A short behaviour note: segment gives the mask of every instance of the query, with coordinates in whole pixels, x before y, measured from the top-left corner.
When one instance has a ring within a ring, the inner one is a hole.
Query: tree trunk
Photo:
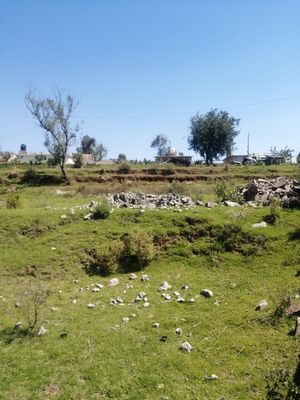
[[[64,181],[68,182],[69,180],[66,174],[65,170],[64,166],[65,167],[64,163],[61,163],[60,166],[61,171],[63,178]]]

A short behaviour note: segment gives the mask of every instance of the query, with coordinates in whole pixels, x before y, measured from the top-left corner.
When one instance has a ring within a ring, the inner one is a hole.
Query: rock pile
[[[160,195],[141,193],[143,192],[135,193],[127,193],[123,192],[121,193],[107,196],[107,201],[112,204],[113,207],[120,208],[157,208],[155,207],[162,208],[176,207],[179,208],[184,207],[188,207],[194,205],[194,204],[191,198],[187,196],[181,196],[175,193],[171,193]]]
[[[249,202],[253,202],[257,204],[265,205],[269,205],[274,198],[278,198],[283,206],[292,208],[300,206],[300,182],[290,178],[284,177],[277,177],[279,178],[267,179],[259,179],[255,180],[246,186],[240,188],[238,195],[242,197],[244,201]]]

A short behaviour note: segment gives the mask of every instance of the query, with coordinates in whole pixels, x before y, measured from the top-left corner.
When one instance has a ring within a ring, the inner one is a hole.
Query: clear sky
[[[26,143],[28,151],[44,151],[42,131],[37,127],[25,106],[24,97],[29,86],[35,87],[42,96],[52,95],[54,87],[63,88],[80,101],[75,119],[82,122],[82,133],[94,137],[108,148],[108,157],[113,158],[122,152],[132,159],[152,158],[156,152],[149,147],[152,140],[158,133],[166,134],[177,151],[193,155],[187,145],[190,117],[197,112],[205,113],[212,108],[224,109],[237,118],[241,118],[241,132],[236,141],[236,153],[245,153],[247,148],[247,134],[250,133],[250,152],[267,152],[272,145],[278,148],[289,147],[300,152],[300,0],[68,0],[0,0],[0,145],[2,150],[18,151],[21,144]]]

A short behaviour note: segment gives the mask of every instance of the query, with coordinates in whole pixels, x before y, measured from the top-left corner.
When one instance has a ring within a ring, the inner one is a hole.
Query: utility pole
[[[250,153],[249,150],[249,143],[250,133],[248,133],[247,140],[247,153],[248,157]]]

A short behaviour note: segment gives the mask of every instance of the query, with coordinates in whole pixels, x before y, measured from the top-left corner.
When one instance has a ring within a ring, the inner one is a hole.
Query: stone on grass
[[[110,285],[111,287],[115,286],[119,284],[119,280],[116,278],[114,278],[110,280]]]
[[[129,276],[129,279],[133,280],[137,279],[137,275],[135,273],[131,273]]]
[[[186,300],[182,297],[180,296],[175,300],[180,303],[184,303],[185,301]]]
[[[208,298],[213,297],[213,292],[211,290],[207,289],[203,289],[201,292],[201,296],[202,294],[203,296]]]
[[[188,290],[189,288],[189,286],[188,285],[184,285],[180,288],[183,290]]]
[[[95,287],[91,290],[94,292],[100,292],[100,288],[99,287]]]
[[[190,351],[194,349],[193,348],[191,344],[189,342],[185,341],[181,344],[181,348],[183,351],[190,352],[192,352]]]
[[[217,375],[216,374],[213,374],[205,376],[205,378],[203,379],[208,380],[215,380],[219,379]]]
[[[77,304],[77,300],[76,299],[72,299],[71,302],[71,304]]]
[[[161,325],[157,322],[156,322],[152,324],[152,327],[157,328],[161,327],[159,326]]]
[[[141,278],[141,280],[145,282],[148,281],[149,281],[149,276],[147,274],[143,274]]]
[[[125,323],[128,323],[129,322],[129,318],[127,317],[125,317],[121,320]]]
[[[180,293],[178,291],[174,291],[173,294],[178,297],[180,296]]]
[[[170,301],[172,298],[169,294],[165,293],[161,293],[163,294],[161,295],[166,301]]]
[[[22,324],[22,322],[20,321],[15,324],[15,329],[20,329]]]
[[[88,303],[87,306],[87,308],[91,308],[90,309],[95,307],[96,306],[92,303]]]
[[[264,310],[264,309],[268,307],[268,302],[265,300],[260,301],[255,307],[255,310],[258,311]]]
[[[95,286],[100,289],[103,289],[104,287],[104,285],[99,283],[96,283]]]
[[[182,329],[178,327],[178,328],[175,329],[175,334],[177,335],[181,335],[182,333]]]
[[[300,335],[300,317],[297,317],[295,329],[295,336],[296,336]]]
[[[164,290],[169,290],[171,289],[171,285],[166,281],[165,281],[161,284],[160,289],[161,290],[166,291]]]
[[[151,305],[150,304],[149,302],[145,302],[143,305],[143,307],[147,308]]]
[[[48,330],[47,331],[43,325],[41,325],[39,331],[38,330],[37,336],[41,336],[45,334]]]
[[[267,223],[264,221],[261,221],[261,222],[250,225],[254,228],[263,228],[267,227]]]

